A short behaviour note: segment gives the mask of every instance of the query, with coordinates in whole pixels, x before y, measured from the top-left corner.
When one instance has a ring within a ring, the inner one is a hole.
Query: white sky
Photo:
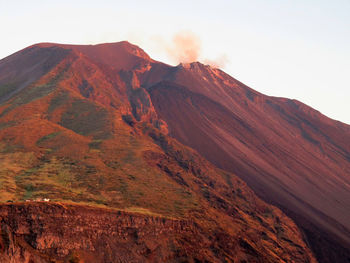
[[[200,61],[226,56],[230,62],[223,68],[226,72],[256,90],[266,94],[297,99],[315,108],[330,117],[350,124],[350,0],[217,0],[213,1],[181,0],[172,1],[162,0],[118,1],[99,0],[95,1],[69,0],[0,0],[0,58],[5,57],[29,45],[40,42],[49,42],[83,44],[90,44],[128,40],[144,49],[153,58],[173,65],[177,63],[169,58],[162,43],[169,43],[177,32],[184,30],[194,32],[201,40],[201,50]]]

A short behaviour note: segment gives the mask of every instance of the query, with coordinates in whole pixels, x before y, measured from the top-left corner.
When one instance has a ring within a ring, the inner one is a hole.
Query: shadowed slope
[[[320,248],[324,238],[332,240],[327,247],[332,247],[331,242],[338,242],[337,248],[343,246],[350,250],[350,227],[349,223],[350,213],[350,129],[348,125],[332,120],[298,101],[265,96],[250,89],[219,70],[193,62],[170,70],[165,78],[173,82],[160,82],[149,89],[153,103],[159,116],[167,122],[170,134],[183,143],[197,150],[206,158],[223,169],[234,172],[242,178],[264,199],[278,205],[297,220],[302,227],[310,226],[308,233],[318,232],[321,237],[309,235],[315,250],[320,251],[320,259],[324,262],[329,262],[337,258],[338,262],[347,262],[346,252],[331,252],[334,248]],[[328,253],[334,253],[334,257],[323,256]]]
[[[45,48],[40,48],[35,46],[27,48],[1,60],[0,61],[0,103],[5,101],[47,73],[71,52],[56,46]]]

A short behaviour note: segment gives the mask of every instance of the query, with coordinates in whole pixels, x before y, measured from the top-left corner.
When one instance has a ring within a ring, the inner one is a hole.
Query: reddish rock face
[[[250,262],[281,262],[276,258],[260,255],[255,249],[255,244],[250,244],[243,236],[237,239],[224,232],[207,232],[193,221],[171,219],[82,206],[54,203],[33,202],[24,204],[0,205],[1,230],[0,243],[0,258],[1,262],[105,262],[232,262],[248,260]],[[312,259],[296,254],[290,254],[284,257],[292,258],[294,262],[312,262]],[[265,239],[269,238],[266,234]]]
[[[43,263],[50,259],[65,260],[74,257],[86,262],[110,262],[109,254],[127,261],[134,257],[137,262],[172,261],[249,262],[315,262],[314,258],[303,240],[303,234],[316,253],[320,262],[347,262],[349,247],[349,176],[350,126],[331,120],[300,102],[265,96],[251,89],[219,70],[197,63],[186,64],[173,67],[153,60],[141,49],[126,42],[90,46],[66,45],[47,43],[32,46],[0,61],[0,157],[1,201],[22,201],[29,198],[49,198],[53,200],[66,200],[129,210],[135,208],[175,220],[164,220],[170,224],[183,221],[189,227],[178,232],[153,222],[144,232],[142,220],[149,217],[125,213],[115,221],[111,211],[71,206],[64,208],[55,204],[26,205],[20,204],[1,207],[3,222],[1,247],[3,259],[19,258]],[[129,215],[141,224],[131,225],[137,239],[123,226],[120,231],[125,232],[126,236],[108,232],[109,225],[123,224]],[[277,205],[296,221],[303,233],[280,210],[263,202],[240,180],[232,172],[242,178],[265,200]],[[82,240],[75,238],[83,232],[90,233]],[[54,220],[44,214],[50,210]],[[167,236],[155,233],[169,231]],[[53,226],[54,221],[60,222],[57,228]],[[202,157],[224,170],[218,169]]]
[[[50,262],[54,261],[77,262],[164,262],[174,260],[183,256],[185,252],[184,247],[180,244],[181,238],[189,237],[193,235],[194,239],[198,239],[198,230],[191,222],[134,214],[118,211],[80,206],[57,204],[33,203],[1,206],[0,217],[2,221],[1,249],[0,256],[1,262]],[[199,246],[190,252],[192,257],[200,257],[201,248]]]

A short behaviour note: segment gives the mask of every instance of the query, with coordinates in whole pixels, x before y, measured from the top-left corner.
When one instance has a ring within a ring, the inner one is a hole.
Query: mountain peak
[[[217,68],[207,64],[204,64],[198,61],[194,62],[188,63],[180,63],[177,67],[181,69],[183,69],[190,70],[190,71],[203,74],[204,73],[208,73],[216,75],[218,75],[221,70]]]
[[[196,62],[185,63],[181,63],[177,66],[180,67],[188,69],[202,69],[204,68],[211,69],[213,68],[209,65],[206,65],[198,61],[194,61]]]
[[[211,81],[211,83],[215,83],[218,79],[222,80],[223,79],[222,72],[220,69],[213,67],[209,65],[206,65],[202,63],[197,61],[198,62],[186,63],[180,63],[176,68],[181,72],[186,72],[192,75],[193,75],[193,77]]]
[[[84,55],[93,61],[100,64],[104,64],[113,68],[126,70],[130,70],[134,69],[140,65],[147,64],[154,61],[150,57],[144,50],[137,46],[132,44],[127,41],[123,41],[119,42],[107,43],[92,45],[75,45],[69,44],[47,43],[40,43],[30,46],[29,48],[37,47],[42,48],[57,47],[72,50],[80,54]]]

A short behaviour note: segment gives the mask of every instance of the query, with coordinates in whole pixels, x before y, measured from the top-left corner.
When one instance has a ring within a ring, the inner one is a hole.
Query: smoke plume
[[[193,33],[189,31],[181,31],[174,35],[172,43],[166,48],[167,53],[169,57],[177,63],[187,63],[197,61],[200,54],[201,46],[201,42],[198,36]]]
[[[171,41],[167,40],[160,36],[152,36],[151,41],[154,49],[158,50],[163,51],[172,62],[177,64],[180,63],[189,63],[197,61],[201,61],[204,63],[216,68],[224,68],[228,64],[229,60],[226,54],[221,55],[215,59],[206,59],[202,57],[201,51],[202,51],[200,38],[197,35],[190,31],[180,31],[173,36]]]
[[[204,58],[203,63],[212,66],[210,67],[219,68],[225,68],[228,63],[230,62],[228,56],[225,54],[220,55],[222,56],[216,57],[218,58],[211,60],[213,59],[205,59]]]

